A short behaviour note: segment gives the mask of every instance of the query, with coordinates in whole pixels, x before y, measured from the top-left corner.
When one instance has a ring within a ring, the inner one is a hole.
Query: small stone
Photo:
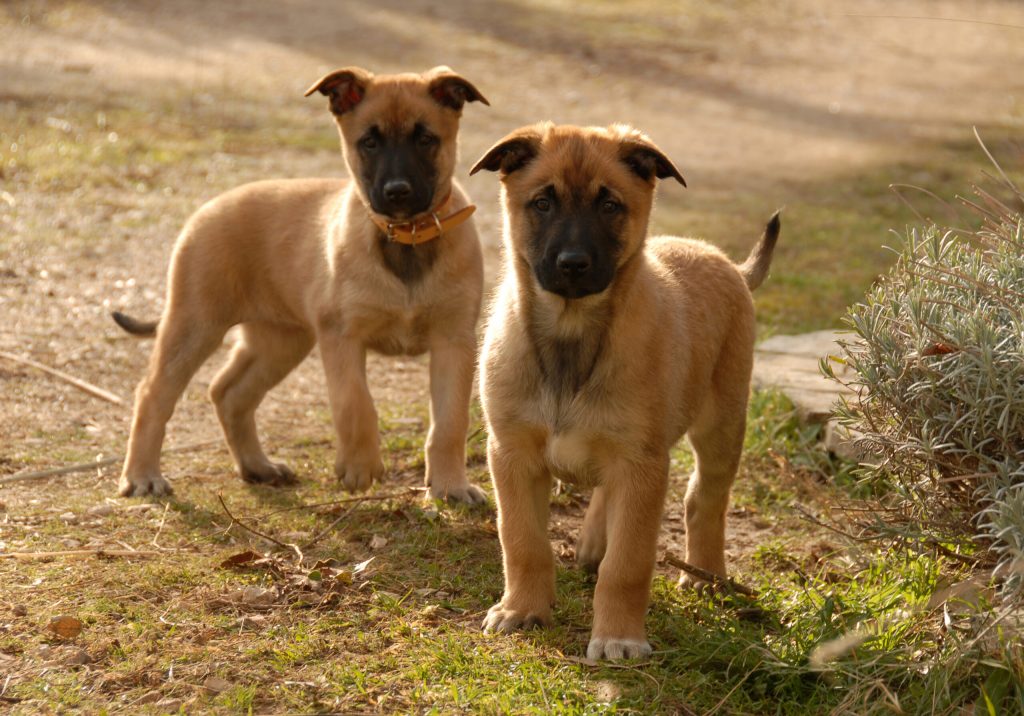
[[[156,508],[156,506],[150,503],[143,503],[134,505],[127,506],[124,510],[126,513],[137,514],[148,512]]]
[[[134,701],[135,704],[147,704],[159,702],[162,695],[157,691],[150,691]]]
[[[92,659],[85,649],[78,647],[70,647],[64,651],[62,658],[63,663],[70,666],[78,666],[90,664]]]
[[[68,549],[77,549],[81,547],[81,541],[73,538],[65,538],[60,541],[64,547]]]
[[[17,604],[12,607],[12,611],[14,616],[21,617],[27,616],[28,612],[27,608],[21,604]]]
[[[378,550],[384,548],[388,543],[388,539],[382,536],[377,535],[373,535],[370,541],[369,546],[371,550]]]
[[[223,678],[216,676],[209,676],[204,682],[204,688],[209,692],[213,694],[220,694],[232,688],[232,684]]]
[[[86,511],[86,515],[93,517],[102,517],[111,514],[114,510],[113,506],[106,504],[99,504],[90,508]]]
[[[78,522],[78,516],[74,513],[69,511],[59,515],[59,519],[64,522],[68,524],[74,524]]]
[[[182,699],[174,698],[169,698],[158,701],[155,705],[156,709],[163,713],[179,713],[184,702]]]
[[[276,600],[276,592],[272,589],[263,588],[254,586],[250,586],[240,590],[237,594],[237,599],[245,604],[253,606],[271,606]]]

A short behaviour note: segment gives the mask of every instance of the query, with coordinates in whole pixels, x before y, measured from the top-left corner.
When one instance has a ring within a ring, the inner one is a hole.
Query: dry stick
[[[84,558],[91,557],[118,557],[122,558],[137,557],[151,557],[165,554],[161,552],[152,550],[118,550],[97,549],[93,550],[75,550],[40,552],[16,552],[0,553],[0,559],[12,559],[22,561],[32,561],[67,556]]]
[[[690,564],[679,558],[671,554],[666,554],[665,558],[665,562],[693,576],[710,583],[720,588],[724,587],[726,589],[746,596],[753,597],[757,597],[757,592],[752,589],[729,578],[724,578],[711,572]]]
[[[246,524],[234,516],[227,507],[224,501],[221,493],[217,493],[217,498],[223,510],[231,521],[232,525],[236,524],[251,533],[280,547],[292,550],[297,555],[297,564],[301,565],[304,560],[304,556],[300,548],[296,545],[292,543],[285,543],[259,531]]]
[[[77,472],[87,471],[104,467],[123,461],[124,456],[116,456],[98,461],[36,471],[16,473],[5,477],[0,477],[0,485],[21,481],[39,479]],[[194,451],[222,442],[218,439],[205,441],[167,449],[162,451],[162,454],[178,453]]]
[[[125,405],[122,398],[104,389],[82,380],[62,371],[43,364],[29,358],[22,357],[8,352],[0,351],[0,357],[21,364],[30,366],[64,381],[77,388],[93,396],[117,405]]]
[[[292,511],[312,509],[318,509],[324,507],[333,506],[355,502],[357,503],[365,501],[381,501],[408,497],[418,492],[422,492],[426,488],[408,487],[407,492],[399,493],[389,493],[377,495],[370,495],[356,496],[318,503],[302,504],[295,506],[280,509],[258,515],[262,519],[270,516]]]
[[[303,549],[308,549],[313,546],[353,512],[365,498],[357,498],[352,505],[326,527],[319,532],[303,545]]]

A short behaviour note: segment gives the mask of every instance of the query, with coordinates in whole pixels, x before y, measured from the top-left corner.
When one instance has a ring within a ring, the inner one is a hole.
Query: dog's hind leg
[[[158,329],[156,343],[151,357],[147,374],[137,388],[133,418],[127,453],[119,484],[119,494],[123,496],[161,495],[168,494],[173,490],[160,473],[160,453],[167,423],[171,417],[177,402],[195,372],[220,344],[229,326],[218,322],[187,317],[178,312],[168,311]]]
[[[603,558],[607,547],[607,529],[605,488],[595,487],[585,515],[576,551],[576,558],[581,567],[588,572],[596,573]]]
[[[725,556],[725,523],[730,491],[740,462],[745,428],[745,398],[727,407],[721,404],[710,406],[687,434],[696,456],[696,468],[690,479],[685,500],[686,544],[686,562],[723,577],[726,573]],[[687,587],[702,588],[707,585],[688,574],[682,574],[680,584]]]
[[[267,392],[281,381],[309,354],[315,340],[311,333],[302,329],[262,323],[246,323],[241,325],[241,338],[234,348],[228,362],[219,373],[211,385],[210,394],[240,475],[245,482],[281,485],[294,482],[294,473],[284,465],[271,462],[266,456],[260,444],[255,423],[255,412]]]

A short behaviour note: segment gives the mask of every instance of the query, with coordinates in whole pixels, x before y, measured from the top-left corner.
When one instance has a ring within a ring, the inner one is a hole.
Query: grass
[[[69,525],[44,505],[10,512],[2,534],[9,551],[63,550],[64,540],[159,551],[150,559],[0,563],[8,596],[2,609],[25,608],[26,616],[3,615],[2,663],[17,660],[3,695],[14,714],[65,708],[97,713],[126,708],[154,714],[171,706],[220,713],[358,710],[499,713],[725,713],[892,712],[894,699],[906,713],[940,713],[987,695],[1014,699],[1020,673],[1003,675],[998,664],[939,677],[925,668],[950,647],[952,634],[941,631],[941,610],[923,608],[932,593],[963,576],[959,567],[934,558],[838,549],[822,535],[794,539],[803,527],[793,526],[761,545],[737,565],[736,577],[759,591],[758,598],[710,598],[678,590],[668,568],[659,568],[647,627],[656,654],[644,663],[596,664],[583,659],[591,615],[592,579],[574,567],[570,553],[560,552],[555,628],[511,636],[486,636],[478,630],[484,612],[501,594],[500,551],[491,511],[423,502],[421,493],[393,484],[378,486],[370,496],[394,493],[392,498],[301,509],[340,498],[329,472],[330,447],[302,445],[310,469],[300,493],[244,486],[211,454],[173,457],[169,473],[211,476],[177,480],[178,497],[142,511],[123,501],[106,502],[111,482],[70,490],[61,509],[79,517]],[[805,484],[803,499],[838,488],[822,481],[804,429],[792,420],[792,407],[776,394],[755,394],[748,434],[748,457],[737,487],[736,512],[755,507],[759,518],[794,523],[787,491],[763,492],[752,472],[782,484]],[[383,429],[402,432],[393,464],[403,485],[417,482],[423,430],[405,421]],[[236,517],[281,540],[306,542],[341,516],[336,527],[305,552],[303,566],[290,554],[233,526],[216,501],[220,492]],[[49,635],[44,625],[57,615],[71,615],[84,623],[81,635],[67,643]],[[832,661],[814,662],[815,649],[853,632],[861,642]],[[223,569],[222,561],[248,549],[269,555],[267,562]],[[239,596],[247,586],[270,590],[270,602],[247,602]],[[691,465],[682,447],[673,470],[676,490]],[[579,512],[579,500],[562,494],[559,513]],[[77,648],[90,654],[86,667],[64,663]],[[90,518],[89,507],[111,503],[110,513]],[[485,481],[485,467],[474,460],[473,480]],[[954,624],[971,616],[951,603]],[[373,557],[363,572],[353,567]]]

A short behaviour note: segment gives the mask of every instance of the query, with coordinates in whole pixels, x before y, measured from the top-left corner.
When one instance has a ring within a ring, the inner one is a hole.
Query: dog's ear
[[[367,86],[372,78],[373,74],[359,67],[348,67],[333,71],[324,76],[312,85],[305,93],[307,97],[315,92],[319,92],[329,98],[331,112],[339,116],[354,109],[362,100],[365,95]]]
[[[674,178],[685,187],[686,181],[680,172],[670,159],[651,141],[645,136],[633,130],[623,138],[620,153],[620,158],[634,173],[646,181],[656,179]]]
[[[446,66],[440,66],[432,69],[426,75],[429,79],[428,91],[432,98],[442,105],[456,111],[461,111],[465,103],[476,101],[489,106],[489,102],[473,84]]]
[[[517,130],[508,135],[493,146],[477,161],[470,171],[471,176],[481,170],[498,171],[505,176],[523,167],[537,156],[542,139],[541,135],[535,127],[526,127]]]

